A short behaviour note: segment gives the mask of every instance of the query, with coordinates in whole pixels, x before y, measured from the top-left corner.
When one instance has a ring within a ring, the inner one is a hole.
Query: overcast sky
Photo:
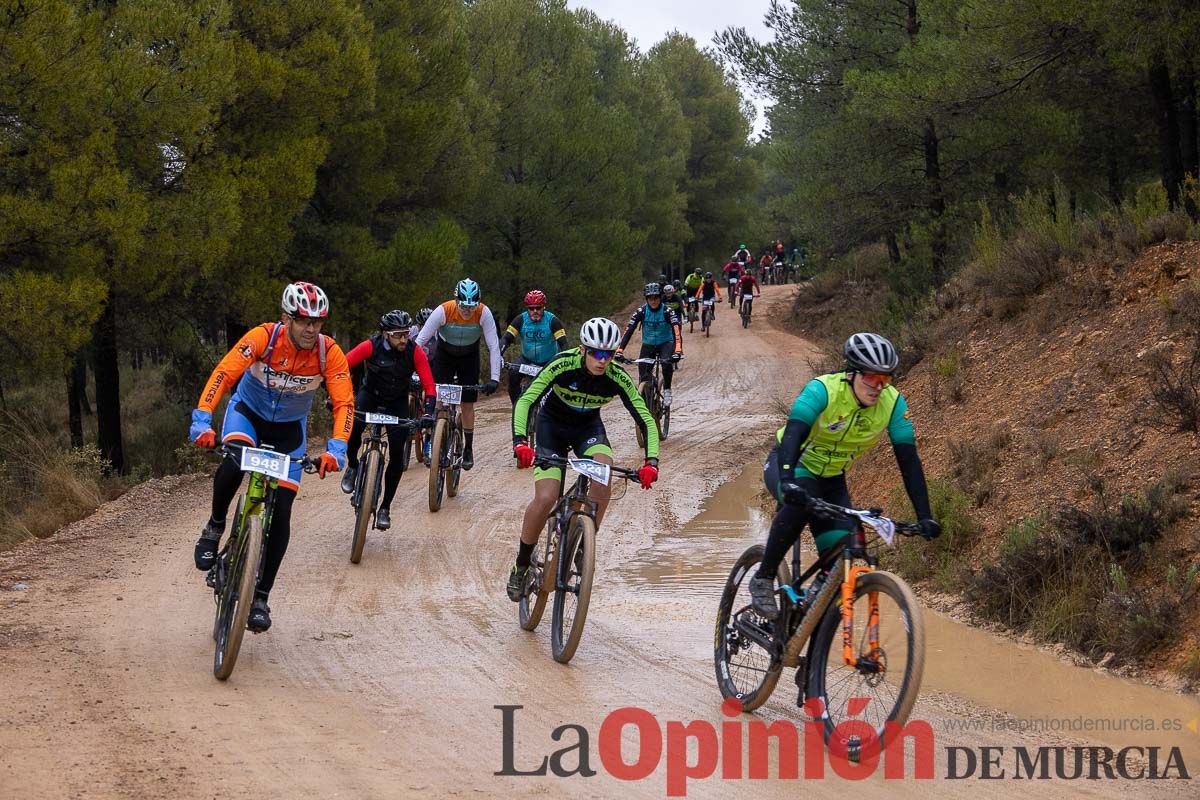
[[[737,3],[726,0],[567,0],[570,8],[587,7],[603,19],[614,21],[630,34],[644,53],[671,31],[677,29],[691,36],[702,47],[711,47],[716,33],[730,26],[744,27],[756,38],[763,40],[769,38],[769,32],[762,20],[769,6],[769,0],[743,0]],[[754,125],[754,134],[761,133],[766,122],[762,114],[762,99],[752,97],[759,110],[759,116]],[[750,96],[748,90],[743,86],[743,95]]]

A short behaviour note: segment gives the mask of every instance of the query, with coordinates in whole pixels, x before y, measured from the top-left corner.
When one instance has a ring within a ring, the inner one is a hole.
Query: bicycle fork
[[[861,673],[883,674],[886,670],[886,664],[878,657],[881,651],[879,644],[879,605],[877,592],[868,592],[867,640],[868,648],[866,653],[856,656],[854,644],[854,589],[860,576],[871,572],[873,568],[866,566],[851,566],[847,564],[846,577],[842,584],[842,616],[843,660],[846,666],[852,667]]]

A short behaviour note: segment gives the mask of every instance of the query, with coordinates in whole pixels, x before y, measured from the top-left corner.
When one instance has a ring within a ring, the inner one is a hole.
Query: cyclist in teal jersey
[[[524,296],[526,311],[514,318],[501,338],[501,352],[519,339],[521,343],[520,363],[543,366],[555,355],[567,346],[567,335],[561,320],[546,310],[546,296],[541,290],[533,289]],[[514,407],[521,393],[522,375],[515,371],[510,371],[508,379],[508,392]]]
[[[839,521],[809,517],[807,506],[813,496],[839,506],[852,506],[845,480],[845,472],[852,462],[870,449],[887,430],[907,493],[917,515],[922,532],[927,539],[938,538],[942,529],[932,516],[923,469],[916,449],[914,432],[905,398],[890,383],[900,360],[891,342],[874,333],[855,333],[843,345],[846,371],[819,376],[808,383],[793,404],[786,426],[777,432],[777,444],[771,451],[764,467],[764,482],[781,505],[771,527],[763,559],[749,586],[754,609],[768,619],[776,619],[779,613],[775,595],[775,576],[779,564],[808,523],[821,555],[838,546],[850,532]]]
[[[663,403],[669,407],[672,401],[672,383],[674,366],[683,356],[679,317],[663,303],[661,287],[656,283],[649,283],[644,288],[645,304],[631,316],[616,352],[618,358],[623,357],[623,351],[638,326],[642,326],[642,340],[639,358],[660,358],[668,362],[663,365]],[[639,384],[647,382],[653,371],[652,364],[639,364]]]

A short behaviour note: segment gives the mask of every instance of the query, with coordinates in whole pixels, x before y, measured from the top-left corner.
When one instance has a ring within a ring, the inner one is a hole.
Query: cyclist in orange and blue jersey
[[[314,284],[299,282],[287,286],[282,297],[282,321],[264,323],[247,332],[222,359],[208,379],[192,417],[189,436],[199,446],[211,449],[217,444],[211,418],[224,393],[236,386],[224,416],[221,441],[253,446],[267,445],[292,457],[288,479],[280,480],[265,557],[247,625],[254,632],[264,632],[272,625],[267,600],[289,543],[291,510],[299,487],[307,439],[306,420],[317,390],[324,383],[333,405],[333,435],[320,459],[319,477],[343,468],[353,419],[354,398],[346,357],[332,338],[319,333],[330,311],[326,294]],[[210,517],[194,549],[195,567],[206,572],[213,567],[229,507],[243,479],[240,464],[226,457],[215,473]]]

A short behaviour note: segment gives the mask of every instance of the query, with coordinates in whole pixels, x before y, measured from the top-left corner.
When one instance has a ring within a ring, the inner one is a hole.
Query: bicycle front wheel
[[[875,732],[880,747],[885,745],[886,724],[893,723],[900,727],[906,722],[917,697],[922,679],[925,653],[925,636],[922,613],[911,590],[903,580],[885,570],[860,575],[855,588],[853,616],[854,623],[853,664],[846,665],[841,645],[842,612],[840,599],[830,605],[813,636],[811,656],[808,663],[806,696],[821,700],[826,743],[836,753],[851,758],[857,758],[865,744],[858,735],[831,740],[838,724],[851,718],[847,710],[851,701],[867,700],[867,706],[853,716],[855,722],[866,722]]]
[[[671,407],[668,406],[663,409],[660,424],[660,438],[665,441],[668,438],[670,425]]]
[[[449,497],[454,497],[458,494],[462,471],[462,460],[464,449],[464,435],[461,420],[461,416],[457,416],[451,436],[450,461],[451,465],[448,470],[446,493]]]
[[[589,516],[578,514],[572,518],[560,557],[566,568],[561,567],[555,572],[564,575],[562,585],[556,583],[552,619],[551,640],[553,659],[560,663],[568,663],[575,653],[581,638],[589,605],[594,571],[595,547],[595,523]],[[555,579],[553,575],[548,574],[545,579]]]
[[[445,416],[439,416],[436,422],[432,436],[431,461],[428,482],[428,507],[431,512],[437,512],[441,507],[447,469],[448,455],[448,438],[447,433],[448,421]]]
[[[263,547],[263,518],[260,513],[249,517],[244,531],[238,536],[229,556],[230,560],[217,612],[217,632],[213,666],[215,678],[225,680],[232,674],[239,652],[246,626],[256,584]]]
[[[380,467],[381,453],[373,448],[368,451],[359,478],[361,484],[359,505],[357,509],[350,558],[351,563],[358,564],[361,559],[369,526],[375,512],[377,500],[378,476]]]

